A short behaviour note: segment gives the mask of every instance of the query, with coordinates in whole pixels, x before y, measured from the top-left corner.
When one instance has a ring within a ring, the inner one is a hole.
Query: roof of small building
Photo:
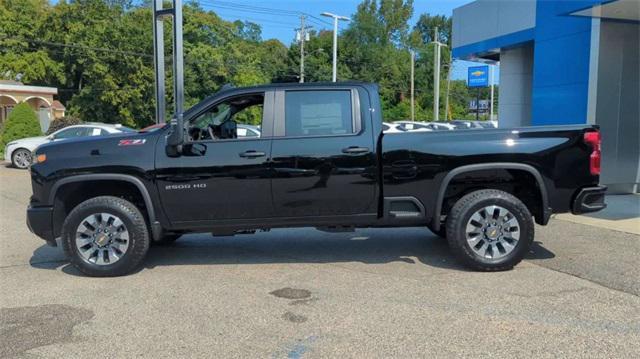
[[[60,102],[58,100],[54,100],[52,103],[51,107],[56,110],[64,110],[66,109],[64,105]]]

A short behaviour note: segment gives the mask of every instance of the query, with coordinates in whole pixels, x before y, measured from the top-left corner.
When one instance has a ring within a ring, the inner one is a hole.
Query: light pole
[[[410,88],[411,94],[411,121],[415,121],[415,111],[414,90],[414,78],[415,56],[415,52],[412,50],[410,50],[411,66],[411,72],[410,70],[411,78]]]
[[[434,92],[433,113],[435,121],[439,121],[439,109],[440,75],[440,69],[441,47],[444,46],[448,46],[444,44],[439,42],[439,36],[438,27],[435,27],[434,34],[434,40],[431,42],[435,45],[434,52]]]
[[[341,20],[346,21],[350,21],[350,18],[333,14],[328,12],[324,12],[320,15],[330,17],[334,19],[333,42],[333,65],[332,82],[337,82],[337,43],[338,25],[338,21]]]

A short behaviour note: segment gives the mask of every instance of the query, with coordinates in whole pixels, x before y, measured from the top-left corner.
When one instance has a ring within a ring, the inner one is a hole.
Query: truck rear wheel
[[[135,205],[121,198],[109,196],[101,196],[84,201],[73,209],[64,222],[62,230],[62,245],[65,253],[73,266],[86,275],[96,277],[106,277],[126,275],[132,272],[143,260],[149,248],[149,236],[147,226],[143,215]]]
[[[497,190],[479,190],[466,195],[456,202],[448,215],[446,228],[448,241],[450,248],[463,264],[474,269],[482,271],[498,271],[510,269],[521,261],[526,254],[534,238],[534,224],[529,210],[519,199],[508,193]]]

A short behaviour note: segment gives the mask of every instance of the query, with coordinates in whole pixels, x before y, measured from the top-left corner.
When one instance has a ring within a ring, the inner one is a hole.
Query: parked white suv
[[[135,130],[120,125],[97,123],[88,123],[84,124],[69,126],[59,130],[47,136],[42,136],[26,138],[12,141],[6,145],[4,153],[4,158],[6,162],[11,162],[13,166],[22,169],[26,169],[31,165],[32,159],[32,153],[40,145],[53,141],[58,141],[70,138],[93,136],[102,136],[112,134],[127,132],[135,132]]]

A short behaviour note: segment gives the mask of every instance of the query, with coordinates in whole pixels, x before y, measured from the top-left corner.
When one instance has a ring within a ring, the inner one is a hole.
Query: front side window
[[[206,111],[190,121],[188,126],[189,136],[192,141],[253,138],[259,138],[263,116],[264,94],[260,93],[234,97],[223,101],[213,106]],[[256,129],[253,136],[248,135],[248,129],[244,126],[250,126]]]
[[[320,90],[316,91],[287,91],[285,97],[285,136],[309,136],[342,135],[350,134],[354,133],[353,114],[351,96],[351,90],[333,90],[327,91]]]

